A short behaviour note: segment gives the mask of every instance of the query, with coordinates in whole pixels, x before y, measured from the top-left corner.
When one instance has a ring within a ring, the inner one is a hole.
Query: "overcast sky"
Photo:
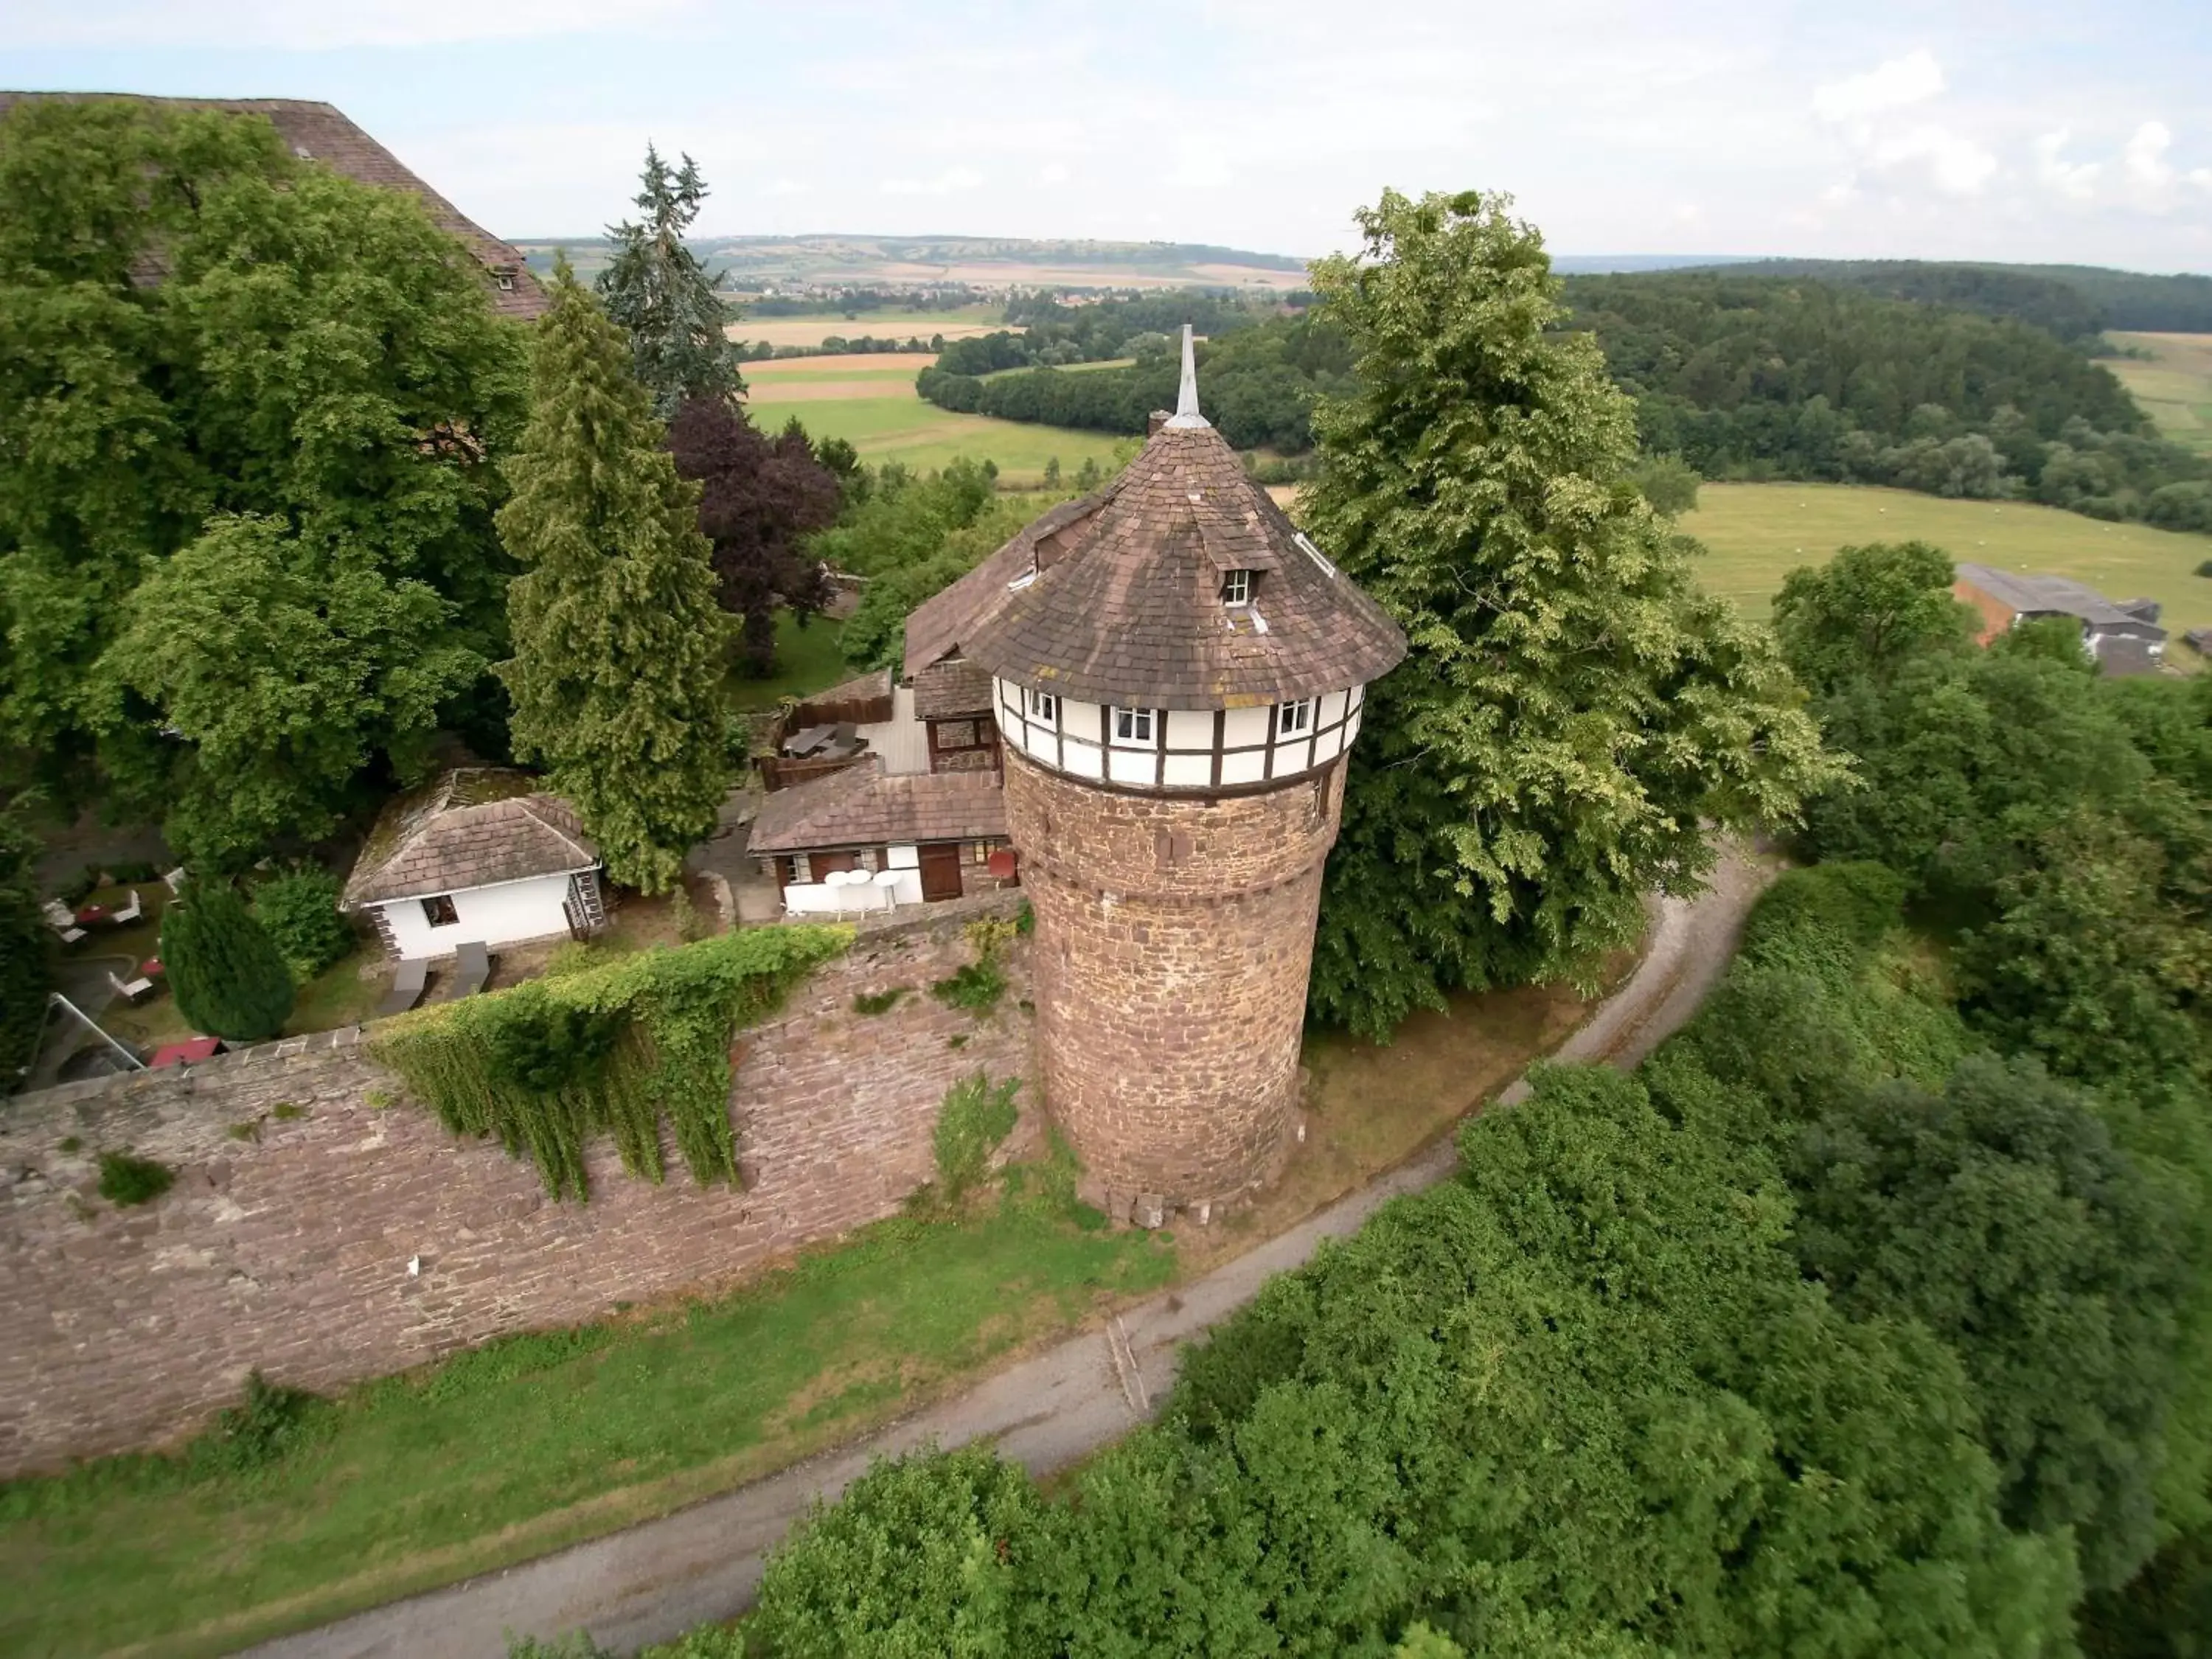
[[[714,189],[702,233],[916,232],[1201,240],[1305,256],[1351,243],[1350,212],[1382,187],[1507,190],[1558,252],[1970,257],[2212,271],[2212,8],[2203,0],[2087,0],[1948,6],[1866,0],[1817,6],[1754,1],[1122,0],[1109,4],[795,0],[773,6],[686,0],[0,0],[0,86],[325,100],[337,104],[483,224],[507,237],[589,234],[623,213],[646,141],[695,155]]]

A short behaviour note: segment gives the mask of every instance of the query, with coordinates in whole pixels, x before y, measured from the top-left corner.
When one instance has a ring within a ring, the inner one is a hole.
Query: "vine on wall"
[[[812,967],[845,951],[854,935],[848,927],[751,928],[685,945],[638,953],[571,974],[404,1014],[374,1036],[369,1045],[455,1133],[497,1137],[511,1155],[531,1157],[552,1196],[587,1197],[583,1147],[594,1132],[611,1133],[629,1172],[658,1182],[664,1177],[659,1123],[666,1116],[691,1176],[702,1185],[738,1179],[728,1105],[732,1033],[764,1017]]]

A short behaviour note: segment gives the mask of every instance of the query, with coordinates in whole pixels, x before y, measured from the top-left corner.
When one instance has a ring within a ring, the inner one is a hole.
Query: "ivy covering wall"
[[[455,1133],[497,1137],[511,1155],[531,1157],[552,1196],[588,1196],[583,1149],[593,1133],[611,1133],[628,1171],[657,1182],[665,1176],[659,1127],[665,1115],[693,1178],[702,1185],[738,1181],[736,1147],[728,1108],[732,1032],[765,1016],[817,964],[844,952],[854,935],[848,927],[750,928],[678,948],[658,949],[400,1017],[373,1037],[369,1046]]]

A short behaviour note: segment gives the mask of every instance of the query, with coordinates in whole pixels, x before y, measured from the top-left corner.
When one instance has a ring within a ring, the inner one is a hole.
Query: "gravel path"
[[[1041,1353],[858,1443],[672,1514],[528,1563],[252,1649],[251,1659],[501,1659],[507,1632],[550,1638],[584,1626],[601,1643],[623,1653],[744,1610],[759,1582],[764,1556],[818,1497],[835,1497],[878,1455],[908,1450],[933,1438],[946,1447],[985,1438],[1041,1475],[1083,1458],[1143,1421],[1172,1382],[1182,1346],[1250,1300],[1267,1277],[1305,1261],[1322,1239],[1351,1234],[1382,1202],[1447,1179],[1456,1160],[1450,1138],[1248,1255]],[[1650,945],[1634,975],[1558,1050],[1557,1058],[1634,1066],[1690,1018],[1726,967],[1750,906],[1774,873],[1765,862],[1731,854],[1698,899],[1659,902]],[[1498,1097],[1506,1104],[1526,1097],[1526,1082],[1516,1082]]]

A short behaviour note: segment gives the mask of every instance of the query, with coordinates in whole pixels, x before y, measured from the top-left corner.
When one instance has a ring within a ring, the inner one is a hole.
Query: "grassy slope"
[[[1253,1247],[1418,1150],[1565,1037],[1587,1011],[1561,987],[1453,997],[1450,1013],[1418,1013],[1388,1048],[1322,1036],[1306,1049],[1316,1076],[1306,1146],[1261,1201],[1176,1239],[1088,1231],[1062,1196],[1042,1192],[962,1222],[886,1222],[736,1294],[567,1332],[515,1339],[357,1390],[337,1408],[327,1438],[256,1476],[131,1480],[125,1468],[0,1488],[0,1652],[211,1654],[563,1547],[735,1486],[865,1431],[1021,1347],[1067,1330],[1110,1297],[1141,1291]]]
[[[2212,453],[2212,335],[2197,335],[2118,332],[2109,336],[2116,344],[2151,353],[2149,359],[2130,358],[2106,359],[2106,363],[2145,409],[2166,439],[2204,453]]]
[[[884,368],[879,360],[822,357],[746,365],[749,409],[757,427],[774,432],[794,415],[816,438],[842,437],[871,463],[895,459],[916,469],[939,468],[957,457],[994,460],[1009,483],[1036,483],[1053,457],[1071,477],[1085,459],[1096,458],[1103,467],[1113,463],[1117,445],[1129,441],[1107,434],[1011,422],[944,410],[921,399],[913,389],[914,369]],[[802,386],[813,395],[778,398],[779,388]],[[824,397],[823,392],[848,386],[866,395]]]
[[[1956,560],[2063,574],[2079,580],[2116,599],[2148,594],[2165,604],[2164,623],[2173,633],[2212,623],[2212,581],[2192,574],[2197,564],[2212,556],[2212,537],[2179,534],[2133,525],[2112,525],[2060,510],[2018,503],[1952,501],[1899,490],[1833,485],[1709,483],[1701,487],[1698,508],[1680,521],[1710,551],[1696,566],[1702,585],[1750,610],[1763,610],[1790,568],[1824,561],[1841,546],[1878,541],[1926,540],[1944,549]]]
[[[726,683],[730,708],[740,711],[770,708],[785,696],[801,697],[853,678],[854,672],[840,653],[840,642],[844,623],[833,618],[815,617],[803,628],[790,611],[780,611],[776,617],[776,674],[763,680],[730,675]]]
[[[964,1222],[895,1220],[722,1300],[678,1305],[629,1322],[507,1340],[414,1375],[367,1385],[335,1407],[320,1442],[258,1474],[182,1480],[167,1468],[97,1466],[65,1480],[20,1484],[0,1498],[0,1652],[85,1654],[144,1643],[154,1654],[210,1654],[545,1552],[732,1486],[912,1407],[948,1379],[1081,1318],[1104,1299],[1164,1284],[1175,1266],[1172,1244],[1146,1234],[1085,1230],[1063,1199],[1024,1199]]]

